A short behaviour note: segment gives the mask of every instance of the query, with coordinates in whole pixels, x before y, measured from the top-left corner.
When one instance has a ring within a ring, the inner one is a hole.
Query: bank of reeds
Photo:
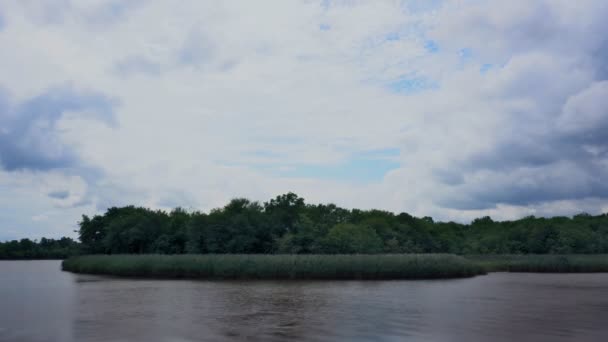
[[[436,279],[468,277],[486,273],[477,263],[460,256],[444,254],[402,254],[380,255],[244,255],[224,254],[222,255],[90,255],[73,257],[65,260],[62,265],[63,270],[77,273],[98,274],[132,277],[153,278],[225,279],[371,279]]]
[[[530,255],[484,255],[466,256],[467,259],[476,263],[481,266],[488,272],[506,271],[509,272],[527,272],[550,273],[581,273],[608,272],[608,255],[603,254],[587,255]]]

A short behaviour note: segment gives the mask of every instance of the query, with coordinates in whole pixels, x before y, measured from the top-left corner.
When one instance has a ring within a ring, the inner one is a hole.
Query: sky
[[[478,0],[388,1],[327,0],[321,1],[270,0],[250,1],[78,0],[4,0],[0,2],[0,239],[72,236],[82,215],[102,214],[108,207],[132,204],[162,209],[177,207],[208,211],[238,196],[263,201],[292,190],[311,203],[332,203],[349,208],[375,208],[461,222],[488,215],[499,221],[529,216],[550,216],[608,212],[608,2],[604,0],[482,1]]]

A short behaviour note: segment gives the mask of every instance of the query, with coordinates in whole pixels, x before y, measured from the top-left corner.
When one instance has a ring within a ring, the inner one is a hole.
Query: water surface
[[[0,261],[0,341],[152,341],[225,341],[240,340],[263,341],[515,341],[608,341],[608,274],[541,274],[497,273],[468,279],[421,281],[200,281],[138,280],[79,275],[60,272],[60,261]]]

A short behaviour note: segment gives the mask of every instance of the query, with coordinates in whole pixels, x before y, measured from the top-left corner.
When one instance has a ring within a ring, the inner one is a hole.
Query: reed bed
[[[199,255],[90,255],[71,257],[62,263],[63,270],[79,273],[148,278],[229,279],[264,279],[268,280],[307,279],[383,280],[396,279],[437,279],[470,277],[485,273],[484,268],[477,263],[460,256],[445,254],[400,254],[378,255],[239,255],[232,254]]]
[[[608,272],[608,255],[604,254],[586,255],[531,255],[482,255],[466,256],[467,259],[476,263],[482,267],[488,272],[504,271],[511,272],[526,272],[549,273],[585,273]]]

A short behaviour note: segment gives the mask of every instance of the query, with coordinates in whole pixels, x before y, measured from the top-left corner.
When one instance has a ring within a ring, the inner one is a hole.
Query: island
[[[398,214],[382,210],[345,209],[332,204],[309,204],[295,193],[286,193],[262,203],[242,198],[233,199],[223,207],[204,212],[177,208],[168,212],[133,206],[109,208],[104,214],[91,217],[84,215],[79,223],[78,243],[70,239],[30,241],[26,239],[0,243],[0,258],[34,258],[38,255],[52,257],[53,253],[44,253],[46,246],[55,246],[57,257],[64,259],[62,269],[72,272],[136,277],[216,279],[427,279],[468,277],[498,271],[527,272],[608,272],[608,214],[594,216],[583,213],[570,217],[526,217],[512,221],[494,221],[489,217],[477,218],[470,223],[438,222],[429,217],[416,217],[403,212]]]

